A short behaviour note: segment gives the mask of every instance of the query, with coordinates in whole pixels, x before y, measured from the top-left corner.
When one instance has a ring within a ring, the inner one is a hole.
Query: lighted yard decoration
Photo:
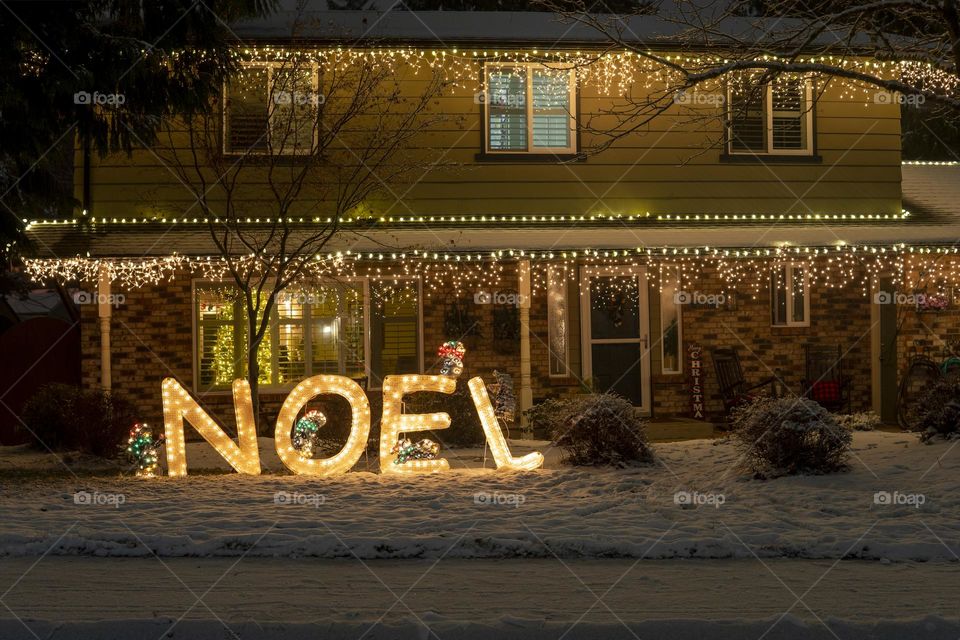
[[[302,457],[308,459],[312,458],[319,439],[319,429],[325,425],[327,420],[325,415],[321,412],[317,410],[312,410],[305,413],[296,423],[293,430],[292,443],[293,448],[299,452]]]
[[[442,344],[438,351],[438,356],[444,360],[440,372],[443,375],[449,375],[457,377],[462,373],[463,367],[463,361],[466,351],[466,349],[462,342],[452,340]]]
[[[363,453],[370,432],[370,413],[369,402],[362,388],[350,378],[334,375],[317,375],[300,382],[288,395],[278,415],[275,434],[275,447],[281,462],[298,475],[331,476],[346,473],[355,465]],[[233,396],[239,439],[235,443],[176,379],[168,378],[162,381],[162,392],[168,475],[183,476],[187,473],[184,428],[185,418],[239,474],[259,475],[261,470],[249,384],[241,378],[233,382]],[[391,453],[398,441],[399,433],[441,429],[450,426],[450,417],[447,413],[404,414],[400,402],[406,393],[428,391],[450,394],[455,390],[456,378],[449,376],[416,374],[385,377],[383,384],[383,409],[379,449],[381,473],[417,474],[449,470],[449,464],[445,458],[407,455],[400,463]],[[322,394],[340,395],[350,404],[352,419],[350,433],[342,449],[331,457],[319,459],[307,458],[295,447],[291,437],[297,416],[311,399]],[[543,465],[543,456],[538,451],[514,458],[498,423],[481,377],[475,377],[467,383],[497,467],[504,470],[533,470]],[[420,451],[431,452],[432,447],[420,440]]]
[[[136,475],[144,477],[153,477],[158,467],[159,450],[164,441],[164,437],[155,438],[152,430],[146,423],[136,423],[130,430],[126,450],[127,455],[137,468]]]

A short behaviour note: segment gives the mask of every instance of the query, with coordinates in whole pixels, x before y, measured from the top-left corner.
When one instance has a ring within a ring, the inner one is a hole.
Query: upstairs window
[[[770,282],[772,325],[777,326],[809,326],[810,312],[809,275],[805,267],[792,264],[779,264],[772,269]]]
[[[284,63],[248,65],[225,86],[223,150],[228,154],[261,154],[294,155],[311,153],[316,142],[317,108],[322,101],[318,89],[318,70],[315,64]]]
[[[575,74],[573,68],[559,68],[532,63],[505,65],[488,64],[485,68],[485,103],[486,107],[485,138],[485,151],[489,153],[521,153],[541,154],[576,153],[576,126],[575,115],[576,93]]]
[[[760,87],[752,86],[731,86],[728,92],[728,153],[754,155],[813,155],[813,121],[814,115],[812,82],[808,79],[797,77],[781,77]]]

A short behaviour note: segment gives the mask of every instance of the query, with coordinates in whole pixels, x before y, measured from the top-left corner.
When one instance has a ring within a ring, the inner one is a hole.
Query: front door
[[[647,281],[645,268],[629,266],[587,267],[581,271],[581,306],[584,377],[591,382],[595,391],[612,391],[628,399],[645,414],[649,415],[651,407],[649,386],[650,372],[648,328]]]

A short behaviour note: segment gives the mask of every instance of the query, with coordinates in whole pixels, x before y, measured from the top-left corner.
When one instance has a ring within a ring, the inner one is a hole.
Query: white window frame
[[[568,267],[564,265],[547,265],[547,284],[546,288],[547,302],[547,341],[548,357],[547,362],[548,374],[550,378],[567,378],[571,377],[570,362],[570,317]],[[563,372],[557,374],[551,370],[553,335],[552,331],[554,315],[555,313],[551,299],[551,288],[555,275],[560,279],[555,282],[561,282],[561,292],[564,302],[562,319],[565,327],[565,343],[563,363]]]
[[[771,270],[770,304],[771,316],[771,327],[810,327],[810,307],[811,301],[810,274],[807,265],[798,263],[789,262],[775,264],[772,269],[786,268],[785,281],[786,323],[775,323],[773,311],[776,299],[776,292],[773,288],[772,283],[773,270]],[[794,285],[796,269],[802,269],[804,299],[803,303],[804,321],[792,321],[795,309],[793,298],[790,294]]]
[[[484,95],[488,95],[490,72],[508,68],[524,68],[526,72],[526,99],[527,149],[491,149],[489,141],[490,133],[490,122],[489,100],[484,100],[483,121],[483,148],[485,153],[492,155],[501,155],[522,154],[526,155],[555,154],[570,154],[578,152],[577,128],[577,88],[575,67],[568,65],[549,65],[535,62],[495,63],[485,62],[483,72]],[[570,144],[566,147],[533,147],[533,69],[564,70],[568,75],[569,96],[568,101],[569,110],[568,114],[569,138]]]
[[[676,294],[680,291],[680,272],[679,267],[675,267],[671,276],[674,287],[673,295],[668,296],[664,295],[663,283],[661,281],[660,303],[659,307],[660,325],[659,329],[660,335],[660,341],[661,375],[678,375],[683,373],[684,367],[683,332],[682,309],[683,305],[678,303],[675,298]],[[669,300],[669,304],[676,310],[677,320],[677,342],[678,346],[677,359],[677,369],[667,369],[665,365],[666,359],[664,335],[665,331],[664,300]]]
[[[417,359],[418,373],[424,371],[424,342],[423,279],[417,276],[384,277],[347,277],[339,279],[331,284],[362,283],[363,317],[364,374],[367,379],[367,389],[374,390],[382,388],[380,382],[372,379],[371,319],[371,284],[380,281],[408,280],[416,281],[418,300],[417,310],[418,315]],[[231,393],[229,386],[220,386],[202,390],[199,383],[200,375],[199,330],[200,326],[199,311],[197,305],[197,288],[221,286],[234,286],[231,282],[202,279],[191,280],[192,357],[193,388],[196,393],[227,394]],[[308,319],[302,317],[299,321],[304,328],[304,359],[305,375],[315,375],[311,370],[312,356],[310,345],[312,340],[307,338],[313,320],[312,316]],[[287,391],[293,388],[298,381],[287,383],[261,383],[260,388],[265,391]],[[275,306],[269,329],[273,346],[278,344],[279,317]],[[275,348],[271,355],[276,360],[278,353]],[[241,321],[246,325],[245,312]],[[317,284],[323,286],[323,281]]]
[[[278,62],[245,62],[240,65],[245,69],[260,68],[267,68],[267,94],[265,98],[267,102],[268,116],[267,149],[263,150],[248,149],[244,151],[228,150],[227,146],[228,130],[228,111],[227,102],[230,98],[229,89],[229,80],[224,80],[222,95],[223,95],[221,148],[224,155],[231,156],[255,155],[268,156],[272,155],[281,156],[292,156],[309,155],[313,153],[318,144],[319,136],[315,126],[313,130],[313,143],[309,149],[297,149],[292,146],[288,149],[281,150],[274,148],[272,141],[274,110],[270,108],[269,102],[273,93],[273,77],[275,69],[283,68],[284,63]],[[315,61],[310,61],[312,71],[311,78],[314,95],[319,94],[319,64]]]
[[[812,156],[815,152],[814,114],[816,106],[813,101],[813,82],[808,76],[804,79],[805,101],[806,109],[804,114],[806,129],[806,145],[804,149],[794,149],[774,148],[773,143],[773,82],[767,82],[764,86],[763,100],[766,147],[766,151],[744,150],[738,150],[733,147],[734,132],[733,87],[727,86],[727,135],[726,148],[728,155],[747,156],[781,156],[785,155],[802,156]]]

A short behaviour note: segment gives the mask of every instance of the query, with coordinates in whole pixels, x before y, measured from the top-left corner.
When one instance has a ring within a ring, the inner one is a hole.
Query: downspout
[[[531,365],[530,344],[530,325],[529,320],[531,301],[530,265],[529,259],[523,259],[518,262],[518,297],[520,320],[520,393],[519,398],[522,432],[524,438],[531,437],[528,428],[528,420],[525,412],[532,407]]]
[[[109,267],[105,264],[101,264],[100,269],[97,295],[101,350],[101,385],[103,389],[109,391],[112,385],[111,368],[111,316],[112,312],[111,299],[111,287]]]

